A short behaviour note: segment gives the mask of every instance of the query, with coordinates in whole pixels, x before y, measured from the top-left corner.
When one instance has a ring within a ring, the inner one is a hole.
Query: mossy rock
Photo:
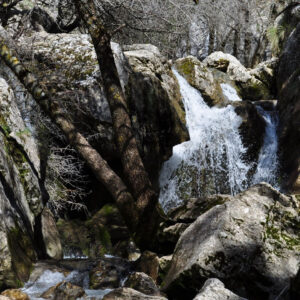
[[[32,241],[28,234],[20,229],[21,228],[17,225],[8,231],[7,234],[8,243],[11,256],[13,270],[16,276],[13,283],[11,283],[11,287],[19,287],[23,285],[28,279],[33,267],[33,262],[35,262],[37,258]]]
[[[244,100],[249,100],[253,101],[262,100],[268,100],[272,99],[272,96],[269,88],[261,81],[253,77],[254,78],[252,78],[246,82],[238,82],[236,83],[238,87],[239,92]]]
[[[78,252],[78,255],[85,255],[92,258],[101,257],[107,253],[112,253],[115,244],[121,241],[126,241],[130,240],[129,232],[122,219],[117,208],[113,205],[108,204],[104,206],[88,220],[84,221],[78,219],[66,221],[62,219],[58,219],[57,226],[64,249],[65,253],[72,252]]]
[[[80,220],[76,220],[66,221],[61,219],[57,221],[57,226],[60,236],[65,254],[71,253],[71,254],[75,253],[79,256],[87,256],[92,258],[101,257],[106,253],[110,253],[111,245],[110,237],[109,233],[103,224],[99,223],[100,224],[88,223]]]
[[[192,56],[189,56],[184,58],[179,59],[175,62],[175,66],[178,72],[187,80],[190,85],[200,91],[203,98],[206,103],[210,106],[223,106],[228,103],[229,99],[224,95],[221,85],[223,83],[229,84],[234,88],[236,87],[233,81],[229,77],[228,75],[222,72],[217,69],[210,68],[206,66],[196,58]]]

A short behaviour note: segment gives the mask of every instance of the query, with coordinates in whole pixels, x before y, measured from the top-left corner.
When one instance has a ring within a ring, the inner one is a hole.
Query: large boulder
[[[266,100],[275,98],[272,94],[272,82],[273,72],[271,68],[272,64],[260,66],[255,71],[251,71],[247,69],[232,55],[217,51],[208,56],[203,62],[207,67],[215,68],[219,70],[228,74],[230,79],[235,82],[239,89],[239,93],[243,99],[248,100],[260,100],[264,99]],[[268,73],[264,76],[262,75]]]
[[[230,201],[212,208],[202,215],[184,231],[177,244],[169,271],[163,285],[166,292],[174,299],[179,299],[183,295],[190,297],[194,296],[203,283],[209,278],[219,278],[231,290],[241,296],[252,299],[274,299],[288,285],[290,280],[297,272],[300,258],[299,208],[299,203],[292,197],[283,195],[266,183],[262,183],[254,186],[246,191],[237,195]]]
[[[41,298],[55,300],[63,299],[66,300],[75,300],[77,299],[85,296],[85,292],[83,288],[72,284],[69,282],[64,281],[50,288],[41,295]]]
[[[283,171],[286,176],[283,177],[283,185],[286,189],[298,194],[300,193],[300,120],[300,53],[299,49],[300,37],[300,23],[299,23],[287,41],[283,52],[280,59],[277,77],[278,101],[278,107],[280,115],[280,129],[279,140],[280,154]]]
[[[238,296],[230,291],[230,290],[226,289],[224,285],[220,280],[214,278],[212,279],[208,279],[205,283],[200,291],[194,299],[195,300],[245,300],[247,299]]]

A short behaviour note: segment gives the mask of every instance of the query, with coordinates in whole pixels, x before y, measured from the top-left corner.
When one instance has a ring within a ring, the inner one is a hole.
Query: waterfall
[[[276,111],[266,111],[261,107],[257,105],[257,111],[261,114],[265,121],[266,125],[264,140],[264,142],[259,154],[258,164],[257,165],[256,172],[253,177],[252,184],[255,184],[264,181],[269,183],[276,188],[279,188],[277,179],[279,162],[277,153],[278,149],[278,144],[277,129],[279,120],[278,115]]]
[[[184,201],[192,197],[197,197],[217,193],[227,193],[234,194],[244,189],[247,185],[247,176],[250,166],[245,163],[242,158],[246,150],[242,143],[238,130],[242,120],[235,112],[233,107],[230,105],[224,108],[209,107],[204,101],[199,91],[190,86],[186,80],[175,70],[173,71],[178,80],[186,113],[186,121],[190,136],[190,140],[174,147],[172,157],[163,165],[160,176],[160,195],[159,200],[164,210],[166,211],[179,205]],[[222,86],[223,92],[226,97],[235,101],[241,101],[232,87],[226,85]]]

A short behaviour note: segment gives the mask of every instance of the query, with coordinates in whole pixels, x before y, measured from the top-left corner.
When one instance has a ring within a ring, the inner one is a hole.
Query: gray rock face
[[[27,281],[32,262],[36,259],[35,251],[33,242],[34,238],[34,228],[36,217],[40,214],[43,207],[42,200],[42,195],[39,177],[39,162],[37,148],[32,137],[30,132],[26,127],[23,121],[19,110],[16,104],[15,96],[11,88],[3,78],[0,78],[0,179],[0,247],[1,251],[0,256],[0,286],[14,287],[18,285],[18,282]]]
[[[186,293],[192,296],[206,279],[213,277],[218,278],[224,282],[229,289],[242,296],[252,299],[274,299],[289,282],[290,278],[296,274],[300,260],[300,234],[298,229],[299,223],[299,218],[298,214],[299,204],[291,197],[286,196],[273,189],[270,185],[263,183],[254,186],[248,190],[237,195],[230,201],[214,207],[202,215],[191,225],[186,229],[180,238],[175,249],[170,269],[165,280],[165,290],[176,299],[180,293]]]
[[[117,289],[116,289],[111,292],[103,297],[103,300],[126,300],[130,299],[135,300],[167,300],[167,298],[160,296],[152,296],[146,295],[135,290],[130,288],[119,288]]]
[[[300,67],[300,53],[299,49],[300,37],[300,22],[287,41],[286,45],[280,59],[277,77],[278,99],[278,107],[280,115],[281,129],[279,139],[280,152],[283,169],[286,174],[283,184],[285,188],[292,191],[297,194],[300,194],[300,125],[300,77],[299,73]]]
[[[215,68],[224,72],[229,75],[230,79],[234,81],[239,88],[240,96],[245,100],[252,100],[273,99],[272,92],[269,87],[273,84],[268,80],[272,80],[273,76],[273,70],[269,67],[272,65],[258,67],[255,71],[251,71],[245,68],[234,56],[219,51],[213,53],[206,58],[203,62],[207,67]],[[267,73],[268,76],[262,76]]]
[[[195,300],[245,300],[247,299],[238,296],[230,291],[230,290],[226,289],[224,285],[220,280],[214,278],[212,279],[208,279],[200,291],[194,299]]]

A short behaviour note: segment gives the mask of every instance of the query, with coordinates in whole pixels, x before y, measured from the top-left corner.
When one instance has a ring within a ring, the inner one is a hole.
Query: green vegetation
[[[274,54],[277,55],[278,55],[281,50],[281,42],[283,41],[285,34],[286,29],[285,27],[281,25],[278,25],[276,26],[269,27],[268,31],[267,29],[267,37],[271,45],[271,48]]]

